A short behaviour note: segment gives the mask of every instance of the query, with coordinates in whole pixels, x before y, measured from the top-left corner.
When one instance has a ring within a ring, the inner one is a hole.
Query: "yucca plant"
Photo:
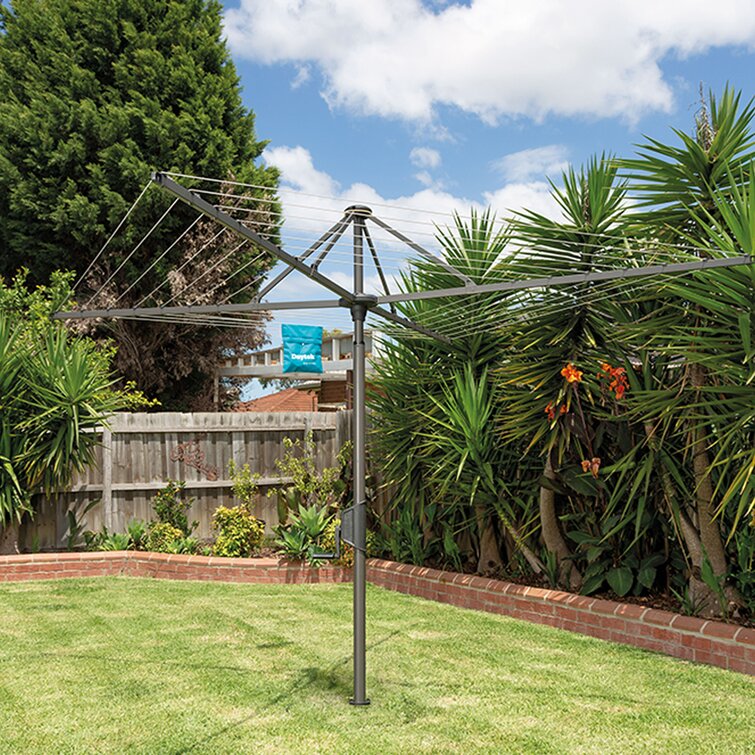
[[[539,499],[539,518],[545,548],[556,556],[561,581],[576,589],[583,581],[564,533],[563,518],[569,513],[563,505],[565,498],[581,493],[593,497],[599,495],[599,486],[578,476],[580,460],[591,461],[605,455],[599,447],[600,438],[589,411],[595,399],[587,384],[581,384],[584,372],[592,372],[615,351],[615,304],[590,282],[575,286],[534,289],[524,292],[500,329],[508,353],[497,372],[503,404],[501,431],[504,442],[520,442],[543,457],[542,478]],[[622,231],[626,186],[618,180],[616,165],[605,156],[593,158],[584,169],[565,171],[562,187],[553,186],[553,196],[563,212],[558,221],[528,210],[517,215],[512,222],[512,237],[519,250],[509,264],[519,278],[531,279],[622,267],[631,259]],[[567,477],[571,485],[570,493],[563,487]]]
[[[732,468],[742,462],[745,469],[751,449],[746,444],[751,432],[753,397],[751,386],[753,314],[753,281],[751,268],[729,268],[690,275],[682,279],[659,281],[655,291],[664,304],[624,330],[637,348],[663,355],[672,361],[653,387],[636,395],[638,417],[642,416],[658,452],[668,440],[682,447],[682,464],[692,483],[685,490],[682,476],[673,477],[680,458],[666,468],[666,485],[675,488],[681,536],[691,563],[690,588],[693,598],[706,597],[711,611],[715,610],[714,594],[702,578],[703,567],[712,569],[717,579],[724,580],[730,570],[722,531],[723,507],[738,494],[739,519],[750,504],[741,497],[751,492],[751,475]],[[727,89],[718,103],[712,96],[699,112],[694,137],[678,132],[681,144],[669,146],[651,139],[641,147],[639,158],[622,162],[642,210],[632,217],[635,232],[667,246],[680,259],[715,257],[737,254],[752,248],[751,163],[755,156],[754,103],[741,104],[739,95]],[[734,604],[741,600],[734,589],[727,590]]]
[[[127,404],[127,394],[114,388],[109,368],[111,353],[98,349],[89,340],[69,333],[61,323],[51,321],[48,316],[60,303],[65,281],[59,279],[51,291],[26,292],[21,277],[8,287],[0,280],[0,531],[0,550],[14,550],[17,546],[18,525],[23,514],[32,512],[32,496],[37,493],[50,493],[67,485],[74,474],[93,462],[98,439],[97,430],[111,413]]]
[[[505,299],[500,293],[405,303],[399,306],[403,314],[449,336],[449,341],[418,338],[397,332],[386,344],[377,365],[369,402],[374,419],[372,441],[383,484],[391,494],[390,510],[400,511],[402,517],[412,516],[428,554],[446,563],[461,564],[461,553],[475,552],[475,563],[486,570],[500,568],[499,543],[494,524],[499,518],[490,501],[475,508],[475,497],[459,493],[458,486],[445,484],[437,466],[447,450],[430,441],[433,435],[440,439],[446,408],[436,400],[447,390],[453,391],[451,374],[468,371],[474,381],[501,355],[500,340],[496,330],[489,327],[490,312]],[[493,214],[472,212],[467,222],[457,215],[451,228],[437,231],[445,265],[424,259],[416,260],[402,278],[402,288],[408,292],[459,286],[462,280],[447,268],[448,264],[477,284],[504,280],[508,230],[497,225]],[[459,327],[465,334],[461,339],[453,336]]]

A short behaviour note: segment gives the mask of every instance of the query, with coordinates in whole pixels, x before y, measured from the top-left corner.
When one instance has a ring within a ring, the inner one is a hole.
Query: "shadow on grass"
[[[176,751],[175,755],[191,752],[203,747],[214,740],[228,732],[251,721],[261,713],[291,698],[294,694],[299,693],[308,688],[313,687],[328,691],[340,691],[346,698],[351,692],[350,680],[343,672],[343,668],[351,662],[352,656],[348,654],[325,669],[311,667],[302,670],[295,678],[287,688],[260,707],[253,713],[235,722],[222,727],[212,734],[202,738],[190,745]],[[367,645],[367,651],[371,650],[385,643],[403,632],[396,630]]]

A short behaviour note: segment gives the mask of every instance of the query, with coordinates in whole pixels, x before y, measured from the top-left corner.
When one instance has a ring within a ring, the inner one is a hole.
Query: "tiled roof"
[[[313,391],[303,391],[293,388],[289,388],[282,391],[245,402],[241,402],[234,407],[234,411],[245,412],[288,412],[317,411],[317,394]]]

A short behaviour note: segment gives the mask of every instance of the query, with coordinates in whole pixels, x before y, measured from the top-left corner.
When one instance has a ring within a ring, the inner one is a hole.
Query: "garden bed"
[[[687,616],[647,607],[516,584],[499,580],[409,565],[378,559],[369,559],[367,577],[371,583],[388,589],[458,606],[507,616],[662,653],[679,658],[755,675],[755,629]],[[351,570],[329,565],[313,568],[305,564],[270,558],[237,559],[128,551],[110,552],[56,553],[0,556],[0,582],[119,575],[165,579],[271,584],[302,583],[335,583],[351,581]]]

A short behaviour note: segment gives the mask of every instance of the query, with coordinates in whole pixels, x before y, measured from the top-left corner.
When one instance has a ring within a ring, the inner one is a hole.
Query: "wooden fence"
[[[351,412],[319,413],[124,413],[115,415],[103,432],[97,465],[75,479],[70,489],[49,501],[40,501],[34,521],[22,527],[22,545],[28,549],[54,549],[64,546],[68,529],[68,510],[78,511],[85,529],[99,531],[104,525],[110,532],[122,532],[132,518],[148,520],[152,517],[151,498],[169,479],[186,482],[186,494],[195,498],[188,518],[199,522],[197,537],[210,537],[212,514],[218,505],[234,505],[228,470],[231,459],[238,465],[249,464],[251,471],[260,474],[260,495],[255,514],[266,521],[268,531],[278,523],[276,497],[269,495],[270,489],[290,481],[281,477],[275,463],[284,453],[283,438],[303,439],[311,430],[315,445],[315,459],[319,468],[333,465],[338,450],[350,437]],[[98,501],[87,513],[82,514],[91,501]]]

